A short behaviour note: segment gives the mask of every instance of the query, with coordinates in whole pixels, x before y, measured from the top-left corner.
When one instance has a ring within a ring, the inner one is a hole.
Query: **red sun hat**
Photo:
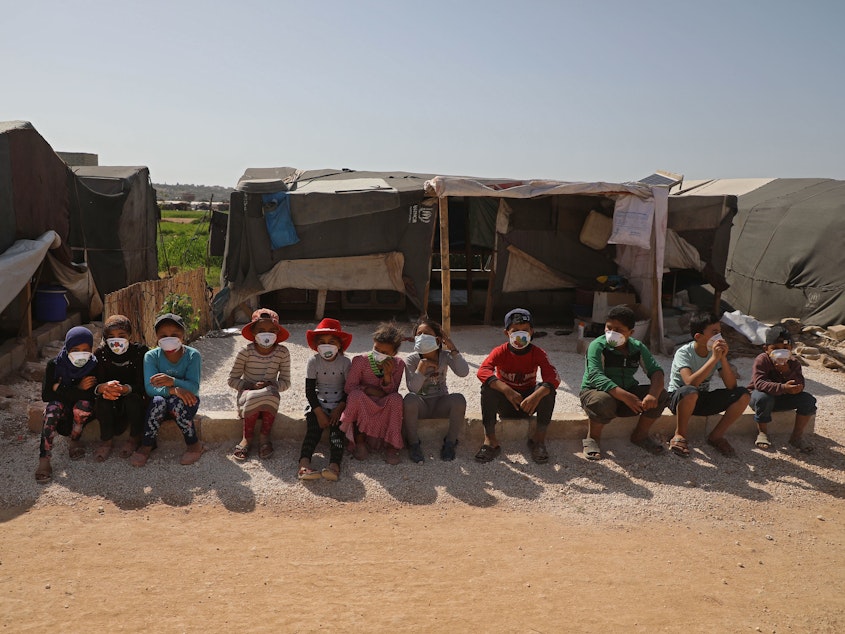
[[[339,321],[331,318],[324,318],[317,326],[314,330],[310,330],[306,331],[306,337],[309,347],[313,350],[317,349],[316,339],[319,335],[328,334],[338,337],[341,340],[343,352],[347,349],[352,340],[352,335],[343,331]]]
[[[264,308],[260,308],[253,312],[251,322],[245,325],[242,329],[241,333],[244,338],[250,341],[255,341],[253,327],[259,320],[271,320],[276,328],[277,339],[276,343],[283,342],[289,338],[290,334],[285,328],[279,325],[279,316],[275,311]]]

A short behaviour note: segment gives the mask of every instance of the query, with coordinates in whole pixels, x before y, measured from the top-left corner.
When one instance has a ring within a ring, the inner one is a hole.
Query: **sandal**
[[[489,463],[501,454],[501,447],[499,446],[493,447],[487,444],[483,444],[480,449],[475,455],[475,460],[480,463]]]
[[[85,455],[85,449],[81,442],[77,441],[70,441],[68,447],[68,451],[70,460],[75,461],[82,459]]]
[[[140,445],[140,441],[132,438],[127,438],[129,439],[125,440],[119,452],[119,456],[124,459],[128,458],[137,450]]]
[[[201,456],[205,451],[203,443],[199,442],[190,446],[193,447],[198,446],[198,449],[194,449],[188,448],[182,455],[180,459],[180,464],[184,466],[191,465],[198,461]]]
[[[585,457],[589,460],[595,461],[602,459],[600,448],[598,442],[591,437],[589,437],[582,440],[582,444]]]
[[[771,447],[771,443],[769,438],[766,432],[759,431],[755,443],[756,447],[763,450],[769,450]]]
[[[45,463],[41,461],[45,459],[39,459],[39,465],[35,473],[35,479],[38,484],[46,484],[52,480],[52,467],[48,458]]]
[[[315,480],[319,479],[323,476],[320,471],[313,470],[308,467],[302,467],[299,468],[297,475],[298,480]]]
[[[356,460],[362,461],[367,459],[369,452],[364,441],[360,442],[356,442],[354,446],[353,455]]]
[[[392,465],[396,465],[400,463],[401,459],[399,453],[399,449],[391,446],[387,446],[384,452],[385,456],[385,460],[388,464]]]
[[[538,464],[542,464],[547,463],[549,458],[547,450],[543,442],[535,442],[533,439],[529,438],[527,442],[531,453],[532,460]]]
[[[653,455],[659,455],[664,452],[664,448],[662,444],[657,442],[649,436],[647,436],[639,440],[635,440],[631,437],[631,442],[645,450]]]
[[[790,439],[789,444],[800,452],[805,454],[813,452],[814,446],[804,437],[802,436],[797,439]]]
[[[107,444],[100,444],[93,453],[94,459],[97,462],[104,462],[110,455],[112,451],[112,443],[110,442]]]
[[[147,462],[149,458],[150,454],[137,450],[130,456],[129,460],[130,464],[135,467],[143,467]]]
[[[707,443],[712,446],[720,453],[724,456],[728,457],[732,457],[735,455],[735,451],[728,441],[723,437],[716,439],[712,439],[708,438]]]
[[[235,459],[242,462],[248,458],[250,451],[250,444],[244,445],[239,443],[233,450],[232,454]]]
[[[262,459],[267,459],[271,457],[274,453],[274,449],[271,441],[267,440],[260,443],[259,450],[259,457]]]
[[[682,436],[676,435],[670,440],[669,447],[674,454],[681,457],[687,458],[690,454],[687,440]]]
[[[321,474],[322,478],[331,481],[338,481],[339,477],[339,468],[333,468],[330,466],[322,469]]]

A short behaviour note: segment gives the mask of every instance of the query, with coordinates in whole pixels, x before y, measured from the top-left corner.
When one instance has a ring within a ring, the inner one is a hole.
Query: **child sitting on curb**
[[[310,348],[316,352],[307,362],[306,370],[305,391],[308,404],[306,411],[306,433],[302,444],[297,477],[301,480],[310,480],[322,478],[332,481],[338,481],[344,450],[344,435],[340,428],[340,418],[346,406],[345,384],[351,368],[351,360],[343,354],[352,341],[352,335],[343,331],[339,320],[325,318],[312,330],[306,331],[306,339]],[[313,454],[325,427],[329,427],[330,443],[329,465],[321,471],[312,470],[311,463]]]
[[[393,465],[400,463],[399,452],[403,445],[402,434],[402,398],[398,391],[404,371],[404,360],[395,356],[405,336],[394,323],[381,323],[373,334],[373,350],[368,353],[354,356],[345,386],[348,404],[341,415],[341,429],[354,447],[354,457],[359,460],[365,460],[369,454],[368,446],[373,449],[383,448],[386,462]]]
[[[419,418],[432,418],[449,417],[449,427],[440,452],[441,459],[445,461],[454,460],[458,436],[465,423],[466,398],[460,393],[449,393],[446,382],[446,376],[449,368],[460,378],[469,374],[469,366],[451,339],[444,333],[440,324],[432,320],[425,318],[420,320],[415,329],[414,352],[406,357],[406,384],[408,391],[403,400],[404,426],[411,460],[416,463],[423,463],[425,459],[422,449],[417,426]]]
[[[97,361],[92,353],[93,335],[86,327],[78,326],[67,331],[64,344],[57,357],[47,362],[42,389],[42,399],[46,404],[44,412],[39,452],[39,460],[35,478],[38,483],[45,484],[52,479],[51,457],[55,434],[69,436],[68,451],[71,460],[78,460],[84,457],[85,451],[80,439],[84,427],[92,417],[95,397],[93,389],[96,384],[95,372]]]
[[[683,345],[676,350],[671,368],[669,385],[670,409],[678,417],[675,433],[670,442],[670,448],[677,456],[688,457],[690,452],[687,437],[688,424],[692,415],[709,416],[723,412],[721,419],[707,437],[707,442],[723,455],[730,457],[734,455],[734,449],[724,437],[725,432],[738,419],[749,403],[750,395],[747,389],[737,385],[737,378],[727,360],[728,344],[722,336],[719,318],[711,312],[700,312],[692,315],[689,326],[693,341]],[[710,390],[710,379],[717,370],[726,388]]]
[[[239,461],[245,461],[248,457],[257,422],[261,419],[259,454],[260,459],[270,458],[274,451],[270,436],[280,402],[280,394],[290,387],[290,356],[288,348],[281,344],[289,338],[289,332],[279,324],[279,317],[276,312],[265,308],[258,308],[253,314],[250,323],[243,327],[241,335],[250,342],[238,352],[228,378],[228,385],[237,391],[236,402],[239,416],[243,422],[243,437],[233,451],[233,457]]]
[[[184,344],[186,329],[182,316],[172,313],[165,313],[157,317],[154,323],[155,334],[158,340],[158,347],[146,352],[144,360],[144,374],[146,391],[151,400],[147,409],[144,434],[141,445],[130,458],[131,466],[142,467],[148,462],[151,451],[156,447],[158,433],[161,425],[167,417],[172,417],[182,432],[187,447],[180,460],[181,465],[195,464],[203,452],[203,446],[197,435],[194,421],[199,405],[199,386],[201,375],[201,357],[199,351]]]
[[[804,436],[804,431],[812,417],[816,412],[816,398],[805,390],[805,384],[801,364],[791,354],[793,342],[792,336],[784,326],[777,324],[768,331],[763,352],[755,358],[752,370],[752,380],[748,387],[752,392],[750,402],[758,428],[758,434],[755,443],[758,448],[766,450],[770,449],[771,443],[767,433],[772,411],[782,411],[795,410],[795,420],[789,444],[805,454],[813,451],[813,446]]]
[[[477,376],[481,382],[481,405],[484,430],[484,442],[474,458],[478,462],[487,463],[495,459],[502,451],[495,432],[497,414],[503,418],[529,418],[536,412],[537,418],[534,436],[528,440],[532,458],[538,464],[546,463],[549,457],[545,444],[546,433],[551,420],[555,402],[556,390],[560,382],[556,369],[550,362],[545,352],[531,342],[533,334],[533,318],[528,310],[517,308],[507,313],[504,320],[504,332],[509,342],[492,349],[479,368]],[[538,368],[543,381],[536,383]]]
[[[583,442],[585,456],[591,460],[599,460],[601,456],[599,444],[603,427],[616,417],[639,415],[638,423],[630,438],[633,443],[653,454],[663,453],[664,447],[649,436],[649,430],[668,404],[669,398],[664,386],[664,373],[646,346],[631,336],[636,322],[634,311],[626,306],[616,306],[609,311],[605,325],[605,335],[596,338],[589,346],[586,356],[585,371],[581,387],[580,398],[582,406],[589,419],[587,437]],[[640,385],[634,376],[641,366],[650,380],[650,385]]]

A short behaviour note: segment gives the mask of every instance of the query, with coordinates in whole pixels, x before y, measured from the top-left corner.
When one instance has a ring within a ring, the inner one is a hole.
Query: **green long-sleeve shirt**
[[[589,345],[586,355],[584,376],[582,382],[581,389],[595,389],[607,392],[616,387],[626,389],[639,385],[634,375],[641,366],[649,379],[656,372],[664,371],[643,343],[635,339],[627,339],[627,355],[615,348],[608,346],[605,336],[601,335]]]

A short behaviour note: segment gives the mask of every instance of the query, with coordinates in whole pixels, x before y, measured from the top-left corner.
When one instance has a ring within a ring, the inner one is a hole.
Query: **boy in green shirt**
[[[639,415],[638,423],[630,438],[632,442],[656,455],[664,451],[664,447],[649,436],[649,429],[668,404],[669,398],[664,388],[664,372],[645,345],[636,339],[631,338],[636,321],[634,311],[626,306],[616,306],[609,311],[605,326],[605,335],[597,338],[590,345],[586,353],[585,370],[580,395],[582,406],[589,419],[588,436],[582,441],[586,459],[597,460],[601,458],[599,444],[603,427],[615,418]],[[634,376],[641,366],[650,380],[650,385],[640,385]]]

